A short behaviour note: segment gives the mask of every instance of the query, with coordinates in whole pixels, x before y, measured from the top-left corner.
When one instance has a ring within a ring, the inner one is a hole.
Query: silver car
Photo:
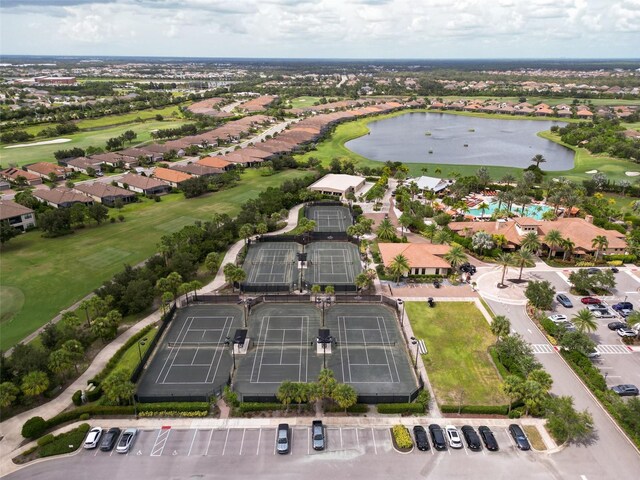
[[[133,444],[135,438],[137,434],[137,428],[127,428],[121,436],[116,448],[116,453],[128,453],[132,444]]]
[[[445,426],[445,431],[447,435],[449,446],[454,449],[459,449],[463,448],[462,440],[455,426],[450,425]]]

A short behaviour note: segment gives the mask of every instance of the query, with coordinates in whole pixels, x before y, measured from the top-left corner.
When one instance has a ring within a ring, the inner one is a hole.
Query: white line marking
[[[259,455],[260,444],[262,428],[259,429],[259,434],[257,444],[256,455]]]
[[[190,456],[195,440],[196,437],[198,432],[198,429],[196,429],[194,433],[190,447],[188,452],[188,456]]]
[[[374,451],[377,456],[377,447],[375,439],[375,433],[373,427],[371,428],[373,443],[374,447]]]
[[[224,447],[223,445],[222,455],[224,456],[228,439],[229,434],[230,430],[231,429],[227,429],[225,440]]]
[[[205,452],[205,456],[207,456],[209,450],[212,437],[214,431],[212,428],[207,445],[206,451]]]

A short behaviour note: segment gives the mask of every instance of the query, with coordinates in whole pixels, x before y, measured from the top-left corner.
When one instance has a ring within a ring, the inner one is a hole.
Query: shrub
[[[161,412],[165,411],[188,412],[208,412],[209,408],[209,402],[160,402],[158,403],[138,403],[138,412]]]
[[[543,328],[549,335],[553,337],[557,337],[558,333],[558,326],[552,321],[548,318],[544,318],[540,319],[540,323]]]
[[[612,260],[607,262],[608,265],[614,267],[618,266],[622,266],[623,265],[623,261],[619,260]]]
[[[571,351],[562,350],[561,354],[578,375],[592,391],[606,391],[607,389],[606,381],[600,372],[585,355],[578,351],[573,350]]]
[[[172,418],[181,417],[189,418],[200,417],[205,417],[208,415],[208,411],[187,411],[163,410],[161,411],[147,411],[139,412],[139,417],[168,417]]]
[[[396,446],[402,449],[408,449],[412,447],[413,443],[410,434],[408,430],[405,426],[401,425],[395,425],[392,427],[392,431]]]
[[[280,403],[258,402],[243,402],[239,404],[238,409],[239,413],[257,412],[264,411],[279,411],[284,409],[284,405]]]
[[[490,347],[489,348],[489,352],[494,364],[496,367],[500,375],[503,379],[510,374],[509,373],[509,372],[500,360],[495,349],[496,348],[492,346]]]
[[[103,392],[101,387],[97,385],[94,389],[86,392],[87,402],[92,402],[97,400],[101,397]]]
[[[77,390],[72,396],[72,402],[75,404],[73,405],[80,406],[82,403],[82,390]]]
[[[524,413],[522,408],[516,408],[518,409],[513,409],[509,412],[508,417],[511,419],[517,419],[522,417],[523,413]]]
[[[386,404],[382,403],[377,405],[377,409],[378,413],[383,414],[421,414],[425,413],[425,408],[423,404],[417,403],[390,403]]]
[[[23,437],[26,438],[31,439],[39,437],[45,432],[48,427],[46,421],[42,417],[36,416],[27,420],[23,426],[21,432]]]
[[[43,436],[37,440],[37,445],[39,446],[43,446],[53,441],[55,437],[54,436],[53,434],[48,434]]]
[[[45,457],[69,453],[74,451],[80,447],[84,438],[90,427],[89,425],[85,423],[70,431],[54,437],[52,441],[41,448],[39,454],[40,457]]]
[[[84,421],[89,420],[90,418],[90,414],[88,413],[84,413],[79,416],[79,420]]]

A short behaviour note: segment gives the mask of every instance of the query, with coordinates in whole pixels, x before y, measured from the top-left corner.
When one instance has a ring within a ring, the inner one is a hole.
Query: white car
[[[563,314],[555,314],[549,316],[548,319],[555,323],[558,323],[567,321],[567,316]]]
[[[606,310],[602,309],[603,310],[593,310],[592,313],[595,318],[613,318],[616,316],[611,310],[607,309]]]
[[[84,449],[92,449],[97,447],[103,432],[103,429],[99,427],[93,427],[88,433],[84,443]]]
[[[459,449],[463,448],[462,440],[455,426],[451,425],[445,426],[445,431],[447,435],[449,446],[454,449]]]

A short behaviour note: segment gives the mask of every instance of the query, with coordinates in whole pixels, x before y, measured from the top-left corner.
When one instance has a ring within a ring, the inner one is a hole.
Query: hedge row
[[[178,412],[208,412],[210,405],[208,402],[161,402],[157,403],[138,403],[137,407],[139,412],[156,412],[172,410]]]
[[[413,447],[413,442],[409,430],[405,426],[401,425],[394,425],[392,428],[393,436],[396,444],[398,448],[403,449],[408,449]]]
[[[424,405],[417,403],[382,403],[377,405],[377,409],[378,413],[383,414],[425,414],[425,409]]]
[[[134,335],[121,347],[117,351],[110,359],[100,373],[88,381],[88,385],[92,383],[97,386],[106,378],[117,365],[127,350],[137,342],[155,326],[152,324],[145,327],[139,332]]]
[[[499,405],[495,406],[485,405],[463,405],[460,407],[457,405],[441,405],[440,409],[442,413],[453,413],[457,414],[459,412],[462,414],[487,414],[508,415],[509,409],[509,405]]]
[[[172,418],[183,417],[187,418],[202,417],[206,417],[209,413],[206,411],[188,411],[184,412],[172,410],[163,410],[161,411],[147,411],[139,412],[139,417],[167,417]]]
[[[70,431],[56,436],[49,442],[44,445],[40,448],[39,455],[41,457],[45,457],[70,453],[78,449],[81,445],[90,427],[89,425],[85,423]]]
[[[502,363],[499,358],[496,351],[495,352],[495,347],[491,346],[490,348],[489,346],[489,353],[502,379],[505,379],[510,373]]]
[[[580,352],[574,350],[570,351],[566,351],[562,350],[561,354],[579,376],[592,391],[603,391],[607,390],[606,381],[600,372],[585,355]]]
[[[637,259],[637,255],[612,254],[614,255],[605,255],[604,258],[605,261],[617,261],[615,260],[621,261],[625,263],[635,263]]]
[[[279,403],[259,402],[242,402],[237,408],[238,412],[241,413],[268,411],[276,410],[277,411],[282,410],[285,408],[283,404]]]

